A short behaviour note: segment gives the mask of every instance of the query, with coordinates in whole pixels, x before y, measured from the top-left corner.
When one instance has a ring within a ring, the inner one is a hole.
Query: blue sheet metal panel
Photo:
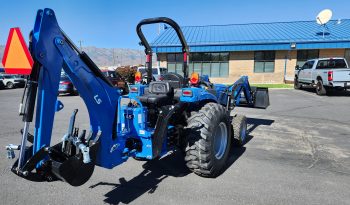
[[[190,51],[193,52],[217,52],[240,51],[245,51],[268,50],[289,50],[290,48],[290,43],[285,43],[281,44],[271,44],[249,45],[233,45],[211,46],[194,46],[190,47]],[[344,48],[350,48],[350,41],[346,41],[348,42],[316,42],[300,43],[296,43],[296,49],[321,49]],[[153,50],[158,53],[162,53],[181,52],[181,47],[157,47]]]
[[[322,34],[323,28],[313,21],[282,22],[272,23],[262,23],[242,24],[222,25],[200,26],[188,26],[182,27],[184,35],[187,40],[190,47],[196,50],[205,52],[206,51],[230,51],[252,50],[256,50],[260,48],[263,50],[277,49],[276,50],[286,49],[284,45],[274,45],[276,44],[288,44],[291,42],[304,43],[315,42],[350,41],[350,19],[344,19],[340,21],[335,20],[328,22],[326,31],[330,34],[323,36]],[[163,52],[175,52],[178,50],[172,47],[180,46],[180,43],[178,39],[174,37],[174,29],[168,28],[162,32],[160,36],[153,41],[152,46],[157,47],[157,51]],[[226,46],[221,48],[213,47],[218,45]],[[167,47],[165,51],[164,51],[158,47]],[[273,44],[273,45],[267,46],[264,44]],[[327,46],[331,46],[330,44],[324,45]],[[338,43],[333,45],[338,45]]]
[[[350,48],[350,41],[348,42],[337,42],[319,43],[303,43],[297,44],[297,49],[317,49],[321,48],[325,49],[340,48]]]

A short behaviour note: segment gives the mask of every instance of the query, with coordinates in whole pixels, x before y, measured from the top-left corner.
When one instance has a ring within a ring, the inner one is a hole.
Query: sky
[[[232,0],[174,0],[172,1],[162,0],[50,0],[0,0],[0,45],[5,45],[10,27],[20,27],[26,39],[28,34],[33,27],[37,9],[50,8],[54,10],[60,26],[77,45],[79,41],[82,41],[82,46],[94,46],[104,48],[124,48],[141,49],[138,44],[139,40],[136,33],[136,26],[139,21],[145,18],[164,16],[174,19],[180,26],[203,25],[215,25],[243,23],[274,22],[308,20],[315,20],[316,15],[322,10],[327,8],[333,11],[333,19],[343,19],[350,18],[350,0],[291,0],[287,1],[279,0],[246,0],[242,1]],[[158,25],[144,27],[145,34],[151,42],[157,35],[158,31]]]

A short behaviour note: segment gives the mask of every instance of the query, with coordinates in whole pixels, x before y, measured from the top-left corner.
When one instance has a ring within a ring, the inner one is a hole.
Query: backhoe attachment
[[[90,178],[96,165],[107,168],[111,168],[126,161],[121,157],[124,150],[124,141],[116,136],[118,102],[121,92],[118,88],[114,88],[86,53],[80,51],[58,25],[54,11],[50,9],[38,10],[33,31],[30,33],[29,49],[26,48],[23,40],[21,40],[23,49],[17,52],[29,53],[33,60],[33,65],[27,83],[19,114],[23,116],[24,127],[22,131],[21,145],[8,145],[6,148],[8,152],[8,158],[14,158],[14,150],[19,150],[19,157],[13,165],[12,170],[15,174],[33,181],[60,179],[74,186],[82,185]],[[67,133],[63,137],[61,142],[55,145],[50,145],[55,113],[63,109],[64,105],[57,99],[60,77],[62,68],[73,83],[87,107],[90,120],[90,131],[82,130],[79,134],[79,128],[74,127],[77,110],[73,111]],[[32,121],[35,112],[35,126],[33,135],[28,132]],[[21,36],[19,29],[14,29],[17,35]],[[10,42],[8,46],[12,50],[14,44]],[[5,66],[5,69],[17,70]],[[28,146],[28,142],[33,144]]]

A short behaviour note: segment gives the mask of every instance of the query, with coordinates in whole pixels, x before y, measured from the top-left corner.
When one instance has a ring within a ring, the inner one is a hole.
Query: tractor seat
[[[141,102],[145,105],[151,105],[160,106],[169,105],[173,103],[174,93],[174,89],[171,87],[169,82],[158,81],[154,81],[149,84],[148,92],[146,89],[144,95],[138,97]]]

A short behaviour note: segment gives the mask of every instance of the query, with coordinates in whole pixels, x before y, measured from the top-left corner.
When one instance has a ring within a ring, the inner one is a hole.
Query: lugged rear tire
[[[191,117],[187,120],[188,124],[186,128],[187,140],[186,154],[185,159],[187,167],[196,174],[205,177],[215,177],[221,174],[226,163],[230,148],[231,142],[231,128],[228,111],[221,105],[216,103],[207,103],[198,111],[192,113]]]

